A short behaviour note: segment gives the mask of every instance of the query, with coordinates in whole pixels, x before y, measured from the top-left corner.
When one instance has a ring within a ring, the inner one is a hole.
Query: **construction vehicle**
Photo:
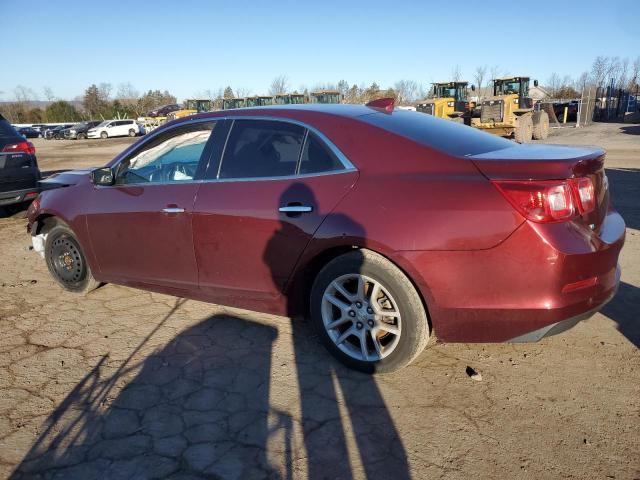
[[[254,96],[250,97],[245,97],[245,107],[253,107],[268,106],[273,104],[273,97],[269,96]]]
[[[292,94],[278,94],[273,97],[273,103],[277,105],[300,104],[307,103],[306,98],[304,94],[294,93]]]
[[[468,101],[468,82],[464,81],[450,81],[448,82],[439,82],[433,83],[433,98],[426,99],[416,105],[416,111],[433,115],[439,118],[447,119],[461,123],[471,124],[471,119],[475,104]],[[471,89],[475,92],[475,86],[471,85]]]
[[[313,92],[309,94],[309,103],[321,103],[325,104],[342,103],[342,95],[340,92],[332,90],[323,90],[319,91]]]
[[[480,105],[480,118],[472,118],[472,126],[502,136],[513,137],[517,143],[529,143],[532,138],[538,140],[547,138],[549,130],[549,118],[547,112],[540,110],[534,110],[534,104],[532,99],[529,95],[529,77],[508,77],[493,79],[493,96],[483,100]],[[537,79],[533,85],[538,86]]]
[[[170,121],[187,116],[199,113],[204,113],[209,112],[213,110],[213,101],[210,99],[186,99],[182,109],[174,111],[168,114],[165,121]]]
[[[223,110],[240,108],[244,108],[246,105],[246,99],[244,98],[232,98],[228,99],[224,99],[223,102],[222,108]]]

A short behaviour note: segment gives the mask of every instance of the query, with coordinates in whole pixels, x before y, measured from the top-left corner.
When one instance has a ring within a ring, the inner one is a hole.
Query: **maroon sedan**
[[[344,363],[365,371],[393,371],[410,363],[433,337],[446,342],[534,341],[565,330],[598,311],[615,293],[621,273],[617,264],[625,233],[624,219],[610,206],[603,150],[543,145],[520,145],[467,127],[419,113],[364,106],[314,104],[224,111],[198,115],[167,124],[128,148],[104,168],[60,174],[49,181],[49,188],[29,208],[29,229],[36,250],[43,254],[52,276],[68,291],[87,292],[104,281],[275,314],[309,313],[324,344]]]

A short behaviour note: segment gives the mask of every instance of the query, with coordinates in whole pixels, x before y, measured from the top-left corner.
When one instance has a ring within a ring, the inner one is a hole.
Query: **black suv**
[[[41,177],[36,158],[34,145],[18,134],[8,121],[0,114],[0,207],[16,204],[33,200],[38,194],[38,183]]]
[[[61,131],[61,135],[66,139],[83,139],[87,138],[87,131],[101,123],[101,121],[83,121]]]

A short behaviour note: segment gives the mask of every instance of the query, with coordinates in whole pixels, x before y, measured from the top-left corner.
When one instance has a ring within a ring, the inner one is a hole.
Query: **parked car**
[[[37,162],[34,145],[21,136],[1,114],[0,116],[0,206],[4,207],[33,200],[38,194],[38,182],[40,178],[40,173]]]
[[[62,134],[65,139],[83,139],[87,137],[88,130],[95,127],[101,123],[100,121],[84,121],[75,124],[68,128],[62,130]]]
[[[92,128],[87,131],[87,138],[101,138],[105,139],[110,137],[127,136],[134,137],[140,133],[140,128],[134,120],[127,119],[123,120],[115,120],[105,121]]]
[[[63,134],[63,130],[72,126],[74,124],[65,124],[61,125],[57,125],[46,130],[44,134],[44,138],[48,140],[54,139],[58,140],[64,138]]]
[[[31,127],[22,127],[16,130],[22,136],[26,138],[39,138],[42,134],[37,130]]]
[[[168,104],[170,105],[165,105],[151,110],[145,113],[143,116],[150,117],[163,117],[174,111],[182,109],[182,105],[178,104]]]
[[[621,274],[617,262],[625,237],[625,222],[610,204],[603,150],[553,145],[520,145],[469,127],[415,112],[396,110],[385,100],[367,106],[318,104],[215,112],[185,118],[158,128],[100,169],[58,175],[49,182],[66,187],[43,192],[27,213],[34,249],[42,254],[54,279],[67,291],[86,292],[104,281],[287,316],[308,311],[320,337],[331,353],[350,367],[370,371],[393,371],[410,363],[434,336],[445,342],[524,342],[559,333],[599,310],[615,293]]]

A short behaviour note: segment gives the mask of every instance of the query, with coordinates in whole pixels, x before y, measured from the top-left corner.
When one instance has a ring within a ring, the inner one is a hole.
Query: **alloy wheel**
[[[391,354],[397,346],[401,335],[402,322],[398,305],[387,288],[380,282],[370,277],[360,274],[347,274],[337,278],[327,286],[322,298],[321,312],[325,330],[332,341],[342,352],[357,360],[371,362],[380,360]]]

